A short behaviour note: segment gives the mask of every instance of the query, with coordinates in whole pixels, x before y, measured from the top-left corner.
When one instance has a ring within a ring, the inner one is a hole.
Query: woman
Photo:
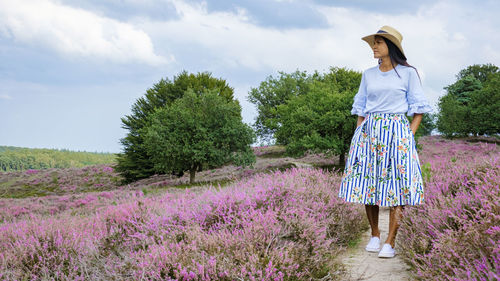
[[[361,38],[370,45],[374,53],[374,58],[379,58],[378,65],[363,71],[360,88],[355,96],[351,114],[358,115],[357,124],[351,143],[348,157],[342,178],[339,196],[346,201],[364,204],[371,229],[371,238],[365,250],[372,252],[379,252],[378,257],[395,257],[395,238],[404,205],[418,205],[424,203],[424,192],[421,171],[414,136],[422,119],[422,115],[432,110],[424,94],[418,73],[414,67],[408,64],[401,44],[402,36],[397,30],[389,26],[383,26],[378,32]],[[388,237],[380,251],[380,233],[378,227],[379,206],[390,207],[390,217]],[[405,114],[413,117],[411,125]]]

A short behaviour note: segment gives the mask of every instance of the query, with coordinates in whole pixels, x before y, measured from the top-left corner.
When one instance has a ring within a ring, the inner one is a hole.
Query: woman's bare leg
[[[365,205],[365,208],[367,215],[371,228],[371,236],[376,236],[380,238],[380,232],[378,226],[379,210],[379,206],[377,205]]]
[[[392,248],[396,247],[395,246],[395,238],[400,224],[400,220],[402,217],[402,212],[404,208],[404,204],[400,206],[390,207],[389,222],[389,231],[387,239],[385,242],[387,244],[391,244]]]

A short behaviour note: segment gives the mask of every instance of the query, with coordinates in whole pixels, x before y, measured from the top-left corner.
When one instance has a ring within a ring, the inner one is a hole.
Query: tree
[[[484,65],[472,65],[460,71],[457,76],[457,82],[443,88],[447,90],[446,95],[441,97],[439,101],[439,112],[437,116],[436,124],[439,131],[443,133],[446,137],[464,137],[472,134],[476,136],[497,131],[491,121],[495,116],[494,110],[499,107],[498,100],[494,82],[499,72],[499,68],[491,64]],[[487,89],[483,89],[485,85],[489,85]]]
[[[279,72],[279,77],[268,76],[265,81],[261,82],[258,88],[251,88],[249,94],[248,101],[256,105],[257,109],[258,115],[253,126],[259,138],[265,141],[270,142],[279,126],[280,117],[277,111],[277,107],[283,104],[292,97],[306,94],[309,91],[310,83],[313,79],[317,78],[319,74],[308,75],[305,71],[298,70],[292,73]]]
[[[472,76],[477,79],[482,83],[483,83],[488,79],[488,75],[495,73],[498,73],[499,69],[498,67],[492,64],[484,64],[482,65],[476,64],[474,65],[468,66],[467,68],[460,71],[456,76],[457,80],[461,80],[461,79],[466,77],[467,76]]]
[[[190,171],[190,183],[194,183],[196,171],[205,165],[212,167],[218,167],[230,163],[245,166],[255,163],[256,158],[250,146],[255,140],[255,134],[250,126],[242,122],[241,113],[241,107],[237,101],[228,102],[225,98],[220,96],[216,90],[208,90],[198,94],[189,89],[183,97],[174,101],[170,106],[159,108],[151,117],[151,126],[144,129],[146,151],[153,163],[155,172],[162,173],[178,172],[188,170]]]
[[[454,83],[448,86],[444,87],[444,88],[448,93],[450,95],[462,105],[467,106],[470,100],[471,94],[475,91],[481,89],[482,85],[480,80],[471,75],[467,75]]]
[[[294,95],[284,103],[277,106],[277,114],[280,126],[276,129],[275,137],[277,143],[286,145],[286,154],[293,156],[300,156],[309,151],[316,153],[322,152],[340,156],[340,164],[345,164],[345,155],[348,150],[356,125],[356,119],[350,113],[354,97],[361,79],[361,73],[341,68],[331,68],[329,73],[315,77],[309,81],[308,91],[301,95]]]
[[[459,137],[463,137],[467,135],[468,127],[467,119],[470,115],[470,111],[468,107],[463,105],[452,95],[447,94],[439,98],[438,106],[439,110],[438,117],[436,123],[438,130],[442,133],[448,138],[456,136]]]
[[[184,71],[175,76],[172,81],[168,79],[162,79],[147,90],[145,96],[138,99],[132,107],[132,114],[121,118],[123,128],[128,130],[126,137],[120,140],[123,147],[123,152],[117,155],[117,165],[116,170],[123,176],[125,183],[148,177],[154,174],[154,165],[147,153],[144,143],[144,135],[140,132],[149,126],[151,121],[149,117],[158,109],[172,104],[177,99],[182,98],[187,90],[191,89],[196,93],[201,94],[210,89],[216,89],[219,95],[229,101],[233,101],[233,89],[227,84],[225,80],[212,77],[210,72],[191,74]],[[183,175],[181,171],[179,175]]]
[[[488,79],[483,84],[482,89],[472,93],[470,105],[471,105],[471,118],[474,125],[474,133],[481,135],[494,135],[500,133],[500,72],[488,75]]]

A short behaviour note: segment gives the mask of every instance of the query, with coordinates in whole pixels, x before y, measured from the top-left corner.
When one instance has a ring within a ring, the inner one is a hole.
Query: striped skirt
[[[413,133],[410,128],[409,121],[404,113],[367,113],[361,125],[356,128],[350,146],[349,153],[343,173],[338,196],[344,199],[344,201],[369,205],[389,206],[408,205],[419,205],[424,203],[424,194],[421,170]]]

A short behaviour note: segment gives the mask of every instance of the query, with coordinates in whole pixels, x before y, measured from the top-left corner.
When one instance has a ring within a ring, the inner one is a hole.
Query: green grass
[[[223,179],[222,180],[206,181],[201,181],[190,184],[189,183],[185,184],[176,185],[154,186],[146,186],[142,188],[142,190],[145,195],[149,194],[151,195],[155,195],[164,193],[167,189],[175,188],[182,189],[186,189],[198,186],[212,185],[213,186],[218,190],[218,185],[219,183],[221,189],[226,186],[234,182],[236,180]]]
[[[362,239],[362,235],[359,235],[358,237],[348,242],[348,248],[353,249],[351,248],[355,248],[361,243]]]

